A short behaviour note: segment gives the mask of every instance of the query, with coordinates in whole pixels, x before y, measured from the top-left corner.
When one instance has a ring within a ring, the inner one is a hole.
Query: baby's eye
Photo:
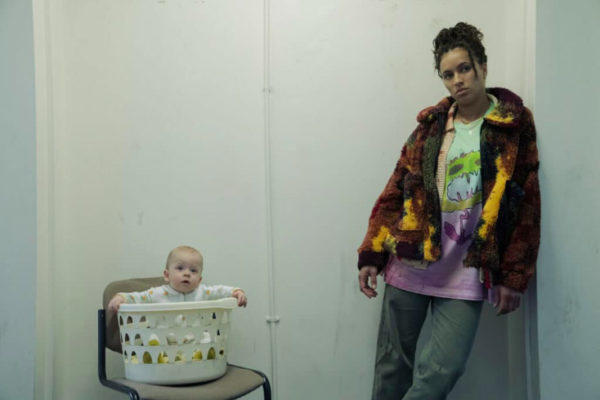
[[[191,271],[193,273],[197,273],[198,272],[197,269],[192,268]]]
[[[183,268],[182,266],[178,266],[177,265],[176,270],[180,271],[184,269]]]

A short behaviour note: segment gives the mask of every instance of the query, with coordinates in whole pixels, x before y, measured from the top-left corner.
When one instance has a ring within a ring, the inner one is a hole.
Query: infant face
[[[170,286],[179,292],[184,293],[189,293],[198,287],[202,279],[202,259],[200,254],[196,252],[182,249],[178,249],[173,255],[167,267],[164,271],[164,276],[166,281],[169,282]]]

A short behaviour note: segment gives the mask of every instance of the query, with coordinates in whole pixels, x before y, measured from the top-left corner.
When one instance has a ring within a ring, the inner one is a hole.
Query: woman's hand
[[[108,305],[108,309],[116,313],[118,310],[121,304],[125,302],[125,298],[120,294],[116,294],[110,301]]]
[[[509,313],[517,309],[520,305],[521,293],[502,285],[499,285],[495,288],[497,289],[497,293],[494,306],[497,308],[497,315],[501,315]]]
[[[244,291],[240,289],[237,289],[233,291],[232,296],[238,300],[238,306],[241,307],[246,307],[247,303],[247,298]]]
[[[377,296],[377,291],[375,290],[377,286],[377,275],[378,271],[376,267],[372,266],[364,266],[360,268],[358,279],[359,279],[360,289],[367,298],[372,298]],[[369,287],[368,279],[370,276],[370,285]]]

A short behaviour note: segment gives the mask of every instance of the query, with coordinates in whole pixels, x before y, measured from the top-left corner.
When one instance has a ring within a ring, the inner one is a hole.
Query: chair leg
[[[106,372],[105,346],[106,344],[105,311],[102,309],[98,311],[98,376],[101,384],[112,389],[120,392],[127,393],[131,400],[140,400],[138,392],[134,389],[116,382],[107,379]]]
[[[268,380],[265,375],[264,380],[263,387],[264,399],[265,400],[271,400],[271,390],[269,380]]]
[[[249,368],[240,366],[239,365],[229,364],[228,362],[228,365],[235,367],[244,369],[252,371],[257,374],[263,378],[263,382],[262,387],[263,388],[264,400],[271,400],[271,388],[269,380],[265,374],[263,372]]]

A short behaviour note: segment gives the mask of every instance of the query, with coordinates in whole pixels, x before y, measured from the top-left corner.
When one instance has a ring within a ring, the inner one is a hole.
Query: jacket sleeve
[[[398,223],[402,215],[403,209],[403,181],[405,176],[411,170],[410,162],[414,157],[414,149],[417,135],[419,131],[419,126],[411,135],[405,144],[402,149],[400,158],[397,163],[395,168],[384,189],[376,201],[370,216],[366,235],[361,245],[358,250],[358,268],[365,266],[375,266],[380,271],[383,269],[387,262],[389,254],[384,243],[393,229],[393,225]]]
[[[522,198],[513,230],[501,259],[498,283],[521,292],[526,290],[528,281],[535,271],[540,239],[541,204],[538,177],[539,162],[536,141],[536,133],[532,113],[526,108],[516,165],[512,180],[522,189]]]

